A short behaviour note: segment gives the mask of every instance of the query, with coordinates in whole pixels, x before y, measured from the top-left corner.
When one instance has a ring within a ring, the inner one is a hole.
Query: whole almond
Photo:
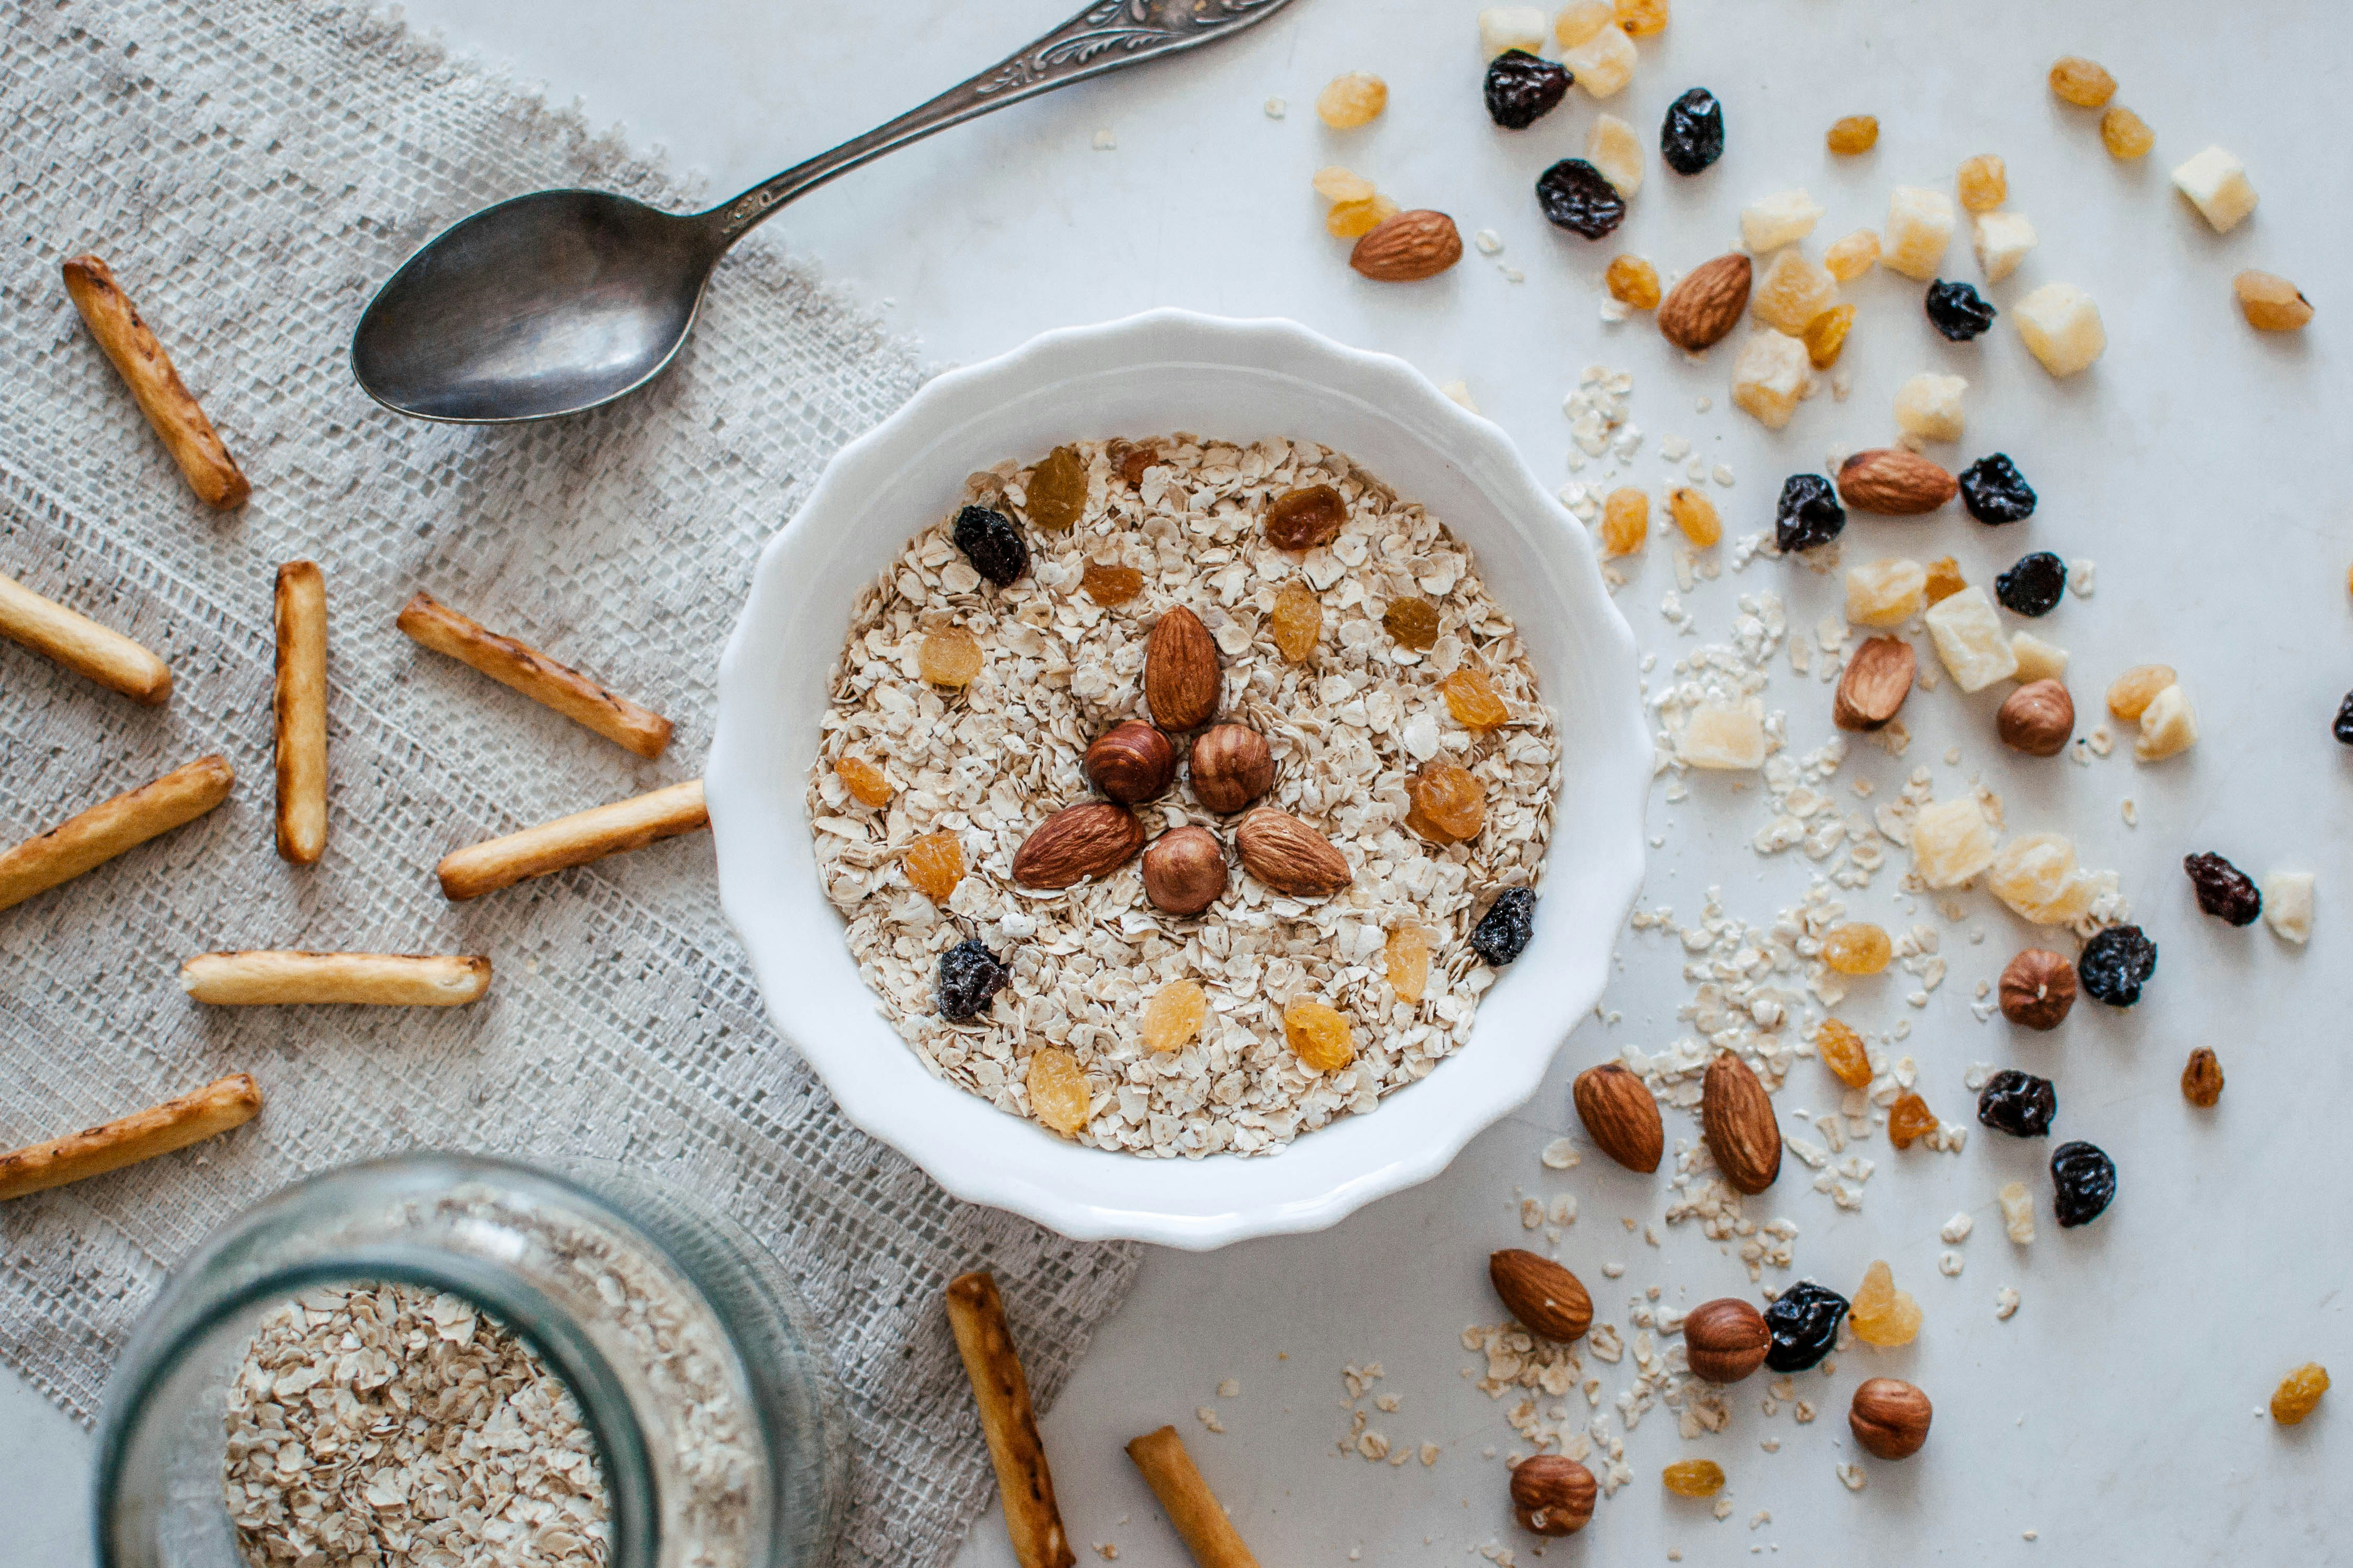
[[[1416,281],[1433,277],[1453,266],[1462,256],[1462,242],[1452,219],[1444,213],[1425,209],[1398,212],[1363,235],[1350,255],[1349,265],[1367,279],[1383,281]]]
[[[1560,1454],[1535,1453],[1527,1457],[1513,1468],[1508,1487],[1516,1520],[1523,1528],[1540,1534],[1560,1537],[1582,1529],[1592,1518],[1598,1489],[1595,1479],[1584,1464]]]
[[[1016,854],[1012,867],[1013,879],[1024,887],[1050,889],[1066,888],[1089,878],[1105,875],[1125,863],[1142,848],[1146,833],[1144,825],[1127,807],[1103,801],[1070,806],[1053,815],[1030,834]]]
[[[1639,1076],[1620,1063],[1609,1062],[1588,1068],[1574,1080],[1572,1094],[1575,1108],[1591,1140],[1609,1157],[1629,1169],[1646,1173],[1656,1172],[1663,1153],[1663,1127],[1656,1100]]]
[[[1488,1273],[1496,1294],[1518,1322],[1540,1337],[1565,1343],[1581,1337],[1591,1324],[1593,1310],[1590,1296],[1577,1278],[1561,1264],[1531,1251],[1514,1248],[1492,1253]]]
[[[1694,269],[1677,283],[1657,310],[1657,325],[1664,338],[1688,352],[1699,353],[1724,338],[1741,320],[1750,295],[1753,268],[1749,256],[1736,252],[1717,258]]]
[[[1161,614],[1147,638],[1144,676],[1144,693],[1155,723],[1166,731],[1184,731],[1206,723],[1217,711],[1220,683],[1218,650],[1209,633],[1192,610],[1178,605]]]
[[[1932,460],[1903,448],[1875,448],[1856,453],[1844,461],[1836,479],[1840,498],[1852,510],[1887,515],[1915,515],[1933,511],[1950,501],[1957,492],[1957,480],[1952,473]]]
[[[1770,1331],[1760,1313],[1746,1302],[1733,1297],[1703,1302],[1686,1316],[1683,1326],[1687,1366],[1695,1376],[1721,1385],[1740,1382],[1761,1366],[1770,1345]]]
[[[1702,1120],[1704,1141],[1728,1184],[1742,1194],[1752,1195],[1765,1192],[1777,1180],[1781,1162],[1781,1138],[1769,1096],[1748,1066],[1730,1051],[1720,1051],[1708,1065],[1703,1082]]]
[[[1905,1381],[1875,1376],[1858,1384],[1851,1403],[1850,1426],[1858,1443],[1875,1457],[1887,1460],[1900,1460],[1918,1451],[1926,1441],[1933,1415],[1932,1405],[1923,1391]]]
[[[1908,642],[1893,637],[1875,637],[1863,641],[1851,658],[1836,689],[1833,705],[1833,722],[1842,730],[1867,731],[1883,727],[1904,705],[1915,679],[1916,653]]]
[[[1336,893],[1354,879],[1345,858],[1323,835],[1297,817],[1271,807],[1260,807],[1244,817],[1236,831],[1236,843],[1245,868],[1271,889],[1296,897],[1318,897]]]

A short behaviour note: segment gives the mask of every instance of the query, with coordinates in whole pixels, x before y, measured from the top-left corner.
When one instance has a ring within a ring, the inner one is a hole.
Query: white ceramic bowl
[[[776,1026],[818,1071],[849,1120],[913,1159],[957,1196],[1018,1212],[1071,1237],[1136,1238],[1191,1248],[1329,1226],[1366,1203],[1437,1174],[1470,1139],[1530,1097],[1571,1027],[1599,999],[1610,951],[1643,871],[1642,818],[1652,763],[1630,629],[1605,593],[1588,542],[1494,426],[1458,406],[1399,359],[1346,349],[1287,321],[1234,321],[1163,310],[1106,324],[1049,332],[1003,357],[939,376],[887,421],[837,454],[797,515],[766,544],[721,667],[717,721],[705,776],[723,908],[745,943]],[[1271,435],[1309,439],[1344,451],[1447,523],[1472,549],[1487,586],[1516,620],[1560,729],[1564,771],[1532,945],[1482,1000],[1471,1042],[1424,1079],[1266,1156],[1152,1160],[1072,1145],[930,1074],[881,1016],[843,942],[843,921],[821,894],[803,795],[851,600],[915,534],[945,512],[974,469],[1071,440],[1178,430],[1244,442]]]

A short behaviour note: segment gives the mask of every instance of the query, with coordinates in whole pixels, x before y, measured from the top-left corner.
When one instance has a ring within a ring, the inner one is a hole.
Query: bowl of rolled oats
[[[1589,544],[1501,433],[1395,358],[1345,348],[1293,323],[1164,311],[1046,335],[999,359],[944,375],[836,458],[765,553],[721,668],[718,721],[705,773],[724,907],[750,953],[773,1019],[858,1124],[909,1155],[950,1190],[1083,1237],[1133,1237],[1192,1247],[1327,1226],[1369,1200],[1435,1175],[1470,1138],[1525,1100],[1601,986],[1613,937],[1642,875],[1642,808],[1651,765],[1630,633],[1606,595]]]

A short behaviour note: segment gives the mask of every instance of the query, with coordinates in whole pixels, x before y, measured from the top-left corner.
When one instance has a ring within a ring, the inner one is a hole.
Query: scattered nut
[[[1489,1267],[1490,1280],[1499,1298],[1519,1323],[1541,1337],[1564,1343],[1581,1337],[1591,1324],[1594,1308],[1588,1293],[1576,1276],[1559,1263],[1531,1251],[1514,1248],[1492,1253]]]
[[[1958,481],[1951,472],[1932,460],[1904,448],[1893,447],[1859,451],[1841,464],[1837,479],[1837,490],[1845,504],[1855,510],[1891,515],[1916,515],[1933,511],[1949,502],[1958,491]]]
[[[1726,1297],[1702,1303],[1689,1313],[1683,1325],[1687,1364],[1694,1374],[1713,1384],[1728,1384],[1743,1380],[1760,1367],[1770,1346],[1770,1332],[1761,1314],[1745,1300]]]
[[[1897,1379],[1876,1377],[1866,1380],[1857,1386],[1850,1408],[1850,1426],[1857,1441],[1873,1455],[1885,1460],[1901,1460],[1919,1451],[1927,1438],[1933,1413],[1928,1398],[1917,1386]]]
[[[2014,689],[1997,710],[1998,734],[2004,744],[2027,754],[2041,757],[2054,756],[2063,750],[2072,737],[2075,713],[2071,697],[2063,685],[2055,679],[2044,679],[2029,682]]]
[[[2053,1029],[2067,1016],[2077,996],[2078,985],[2073,963],[2059,953],[2038,948],[2021,951],[2005,969],[1999,984],[1999,1001],[2001,1013],[2013,1024],[2040,1030]]]
[[[1546,1535],[1561,1536],[1574,1533],[1590,1521],[1598,1490],[1596,1480],[1585,1465],[1561,1455],[1538,1453],[1522,1460],[1513,1471],[1509,1487],[1516,1519],[1523,1528]]]
[[[1070,806],[1053,815],[1029,835],[1016,854],[1011,869],[1015,881],[1024,887],[1050,889],[1066,888],[1089,878],[1108,874],[1134,856],[1144,844],[1145,826],[1126,806],[1103,801]]]
[[[1194,792],[1204,806],[1221,815],[1240,811],[1273,787],[1275,770],[1267,742],[1258,731],[1241,724],[1225,723],[1213,726],[1196,736],[1189,752],[1189,773]]]
[[[1320,833],[1298,817],[1273,808],[1261,806],[1242,819],[1235,840],[1246,870],[1275,891],[1296,897],[1320,897],[1337,892],[1354,879],[1345,858]]]
[[[1380,281],[1417,281],[1430,279],[1451,268],[1462,256],[1462,241],[1451,217],[1443,213],[1424,208],[1397,213],[1363,235],[1351,252],[1348,265],[1365,278]]]
[[[1781,1163],[1782,1142],[1771,1100],[1752,1069],[1730,1050],[1721,1050],[1710,1062],[1703,1081],[1702,1119],[1704,1141],[1729,1185],[1744,1194],[1754,1195],[1766,1191],[1777,1180]]]
[[[1084,755],[1084,769],[1091,781],[1109,797],[1131,805],[1155,797],[1166,789],[1173,778],[1176,762],[1173,747],[1158,729],[1138,720],[1122,722],[1094,742]]]
[[[1864,640],[1851,658],[1835,692],[1832,719],[1839,729],[1863,731],[1883,728],[1901,710],[1915,679],[1916,655],[1911,645],[1901,638],[1883,637]]]
[[[1143,681],[1144,695],[1155,723],[1166,730],[1181,732],[1206,723],[1216,712],[1220,693],[1220,677],[1217,644],[1192,610],[1179,605],[1167,610],[1155,622],[1147,638]]]
[[[1574,1079],[1572,1100],[1588,1136],[1604,1153],[1630,1170],[1646,1173],[1656,1172],[1663,1154],[1663,1126],[1657,1101],[1641,1078],[1620,1064],[1609,1061],[1588,1069]]]
[[[1659,330],[1667,340],[1687,352],[1699,353],[1723,339],[1737,325],[1747,305],[1754,268],[1749,256],[1736,252],[1722,256],[1702,265],[1680,280],[1659,306],[1656,318]]]
[[[1187,826],[1166,832],[1145,851],[1140,870],[1146,897],[1156,908],[1183,917],[1199,914],[1224,894],[1229,882],[1229,870],[1223,847],[1212,831],[1199,826]]]

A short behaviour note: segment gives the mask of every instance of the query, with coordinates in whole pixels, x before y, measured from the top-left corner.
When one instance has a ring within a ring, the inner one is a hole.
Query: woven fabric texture
[[[921,379],[914,356],[757,236],[722,267],[695,338],[668,376],[612,409],[538,426],[431,426],[381,412],[352,383],[345,347],[366,294],[423,237],[479,205],[533,188],[587,184],[682,206],[699,193],[508,83],[365,14],[279,0],[46,0],[15,7],[0,43],[0,569],[156,649],[177,680],[169,706],[147,710],[0,642],[0,843],[13,842],[201,754],[226,752],[239,776],[227,805],[0,917],[0,1148],[58,1135],[243,1069],[261,1080],[269,1109],[238,1132],[128,1171],[0,1206],[0,1355],[77,1416],[94,1418],[113,1358],[168,1268],[224,1218],[296,1176],[407,1146],[577,1152],[627,1160],[715,1200],[785,1258],[828,1333],[859,1440],[844,1563],[941,1562],[989,1496],[989,1470],[939,1300],[944,1282],[966,1267],[995,1268],[1042,1405],[1133,1278],[1134,1248],[1082,1245],[949,1198],[905,1160],[857,1132],[771,1027],[716,900],[710,837],[700,834],[458,906],[443,901],[431,868],[451,847],[693,775],[708,744],[717,658],[763,539],[782,523],[832,451],[901,404]],[[490,953],[496,977],[484,1002],[456,1009],[200,1009],[175,984],[184,955],[239,946]],[[296,557],[321,563],[330,597],[331,845],[319,866],[290,868],[272,850],[269,695],[273,571]],[[219,516],[193,498],[64,296],[58,264],[86,249],[107,258],[255,485],[246,507]],[[649,764],[396,633],[392,617],[417,588],[575,665],[678,721],[670,752]]]

